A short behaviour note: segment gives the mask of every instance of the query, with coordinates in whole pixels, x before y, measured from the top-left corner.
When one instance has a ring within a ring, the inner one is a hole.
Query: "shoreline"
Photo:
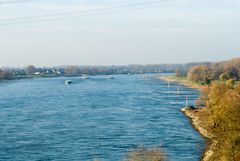
[[[11,81],[16,80],[28,79],[43,78],[58,78],[59,76],[59,78],[63,77],[61,78],[74,77],[79,77],[83,75],[81,74],[77,74],[75,75],[53,75],[37,76],[32,75],[30,76],[15,76],[5,79],[0,79],[0,83],[3,82]]]
[[[170,82],[174,82],[188,87],[196,89],[203,90],[201,89],[205,86],[204,85],[194,84],[193,83],[186,80],[178,80],[173,77],[165,76],[158,76],[157,78],[164,81]]]
[[[211,156],[214,154],[214,150],[213,150],[217,144],[216,140],[214,140],[214,134],[211,133],[205,125],[204,120],[205,117],[202,117],[202,115],[206,115],[208,112],[206,108],[202,108],[190,109],[186,107],[185,107],[181,109],[181,113],[182,111],[186,116],[190,120],[193,127],[205,140],[206,138],[206,144],[202,155],[200,160],[203,161],[209,161],[211,160]]]
[[[217,144],[217,142],[214,138],[214,134],[211,133],[209,129],[204,122],[207,115],[209,115],[209,111],[204,107],[200,108],[192,109],[185,107],[183,107],[180,111],[184,113],[186,117],[190,120],[193,128],[205,139],[206,139],[206,144],[202,155],[200,160],[203,161],[210,161],[214,153],[214,150]],[[196,89],[198,89],[201,91],[204,86],[205,85],[192,84],[194,83],[189,82],[186,80],[178,80],[173,78],[175,77],[161,76],[156,78],[165,81],[178,83],[185,86]]]

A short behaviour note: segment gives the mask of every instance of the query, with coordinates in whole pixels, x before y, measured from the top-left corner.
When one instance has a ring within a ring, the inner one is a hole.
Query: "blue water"
[[[101,161],[121,161],[128,150],[143,144],[147,147],[162,146],[170,161],[195,161],[199,160],[204,146],[204,141],[201,137],[191,126],[189,120],[178,110],[185,105],[185,95],[187,95],[192,104],[200,92],[180,85],[171,83],[168,89],[167,83],[154,78],[144,78],[143,75],[116,75],[114,79],[110,80],[105,76],[93,76],[87,80],[83,80],[78,77],[70,78],[74,83],[70,85],[65,85],[62,78],[41,78],[9,81],[0,83],[0,160],[28,161],[41,160],[92,161],[95,159],[101,159]],[[175,95],[178,85],[180,88],[181,95]]]

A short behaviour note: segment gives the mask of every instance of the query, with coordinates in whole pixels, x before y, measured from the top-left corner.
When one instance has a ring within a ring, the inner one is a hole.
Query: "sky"
[[[22,67],[32,64],[38,66],[79,65],[115,65],[138,64],[154,64],[177,63],[195,62],[204,61],[218,61],[225,60],[240,56],[240,0],[0,0],[0,66],[7,66]]]

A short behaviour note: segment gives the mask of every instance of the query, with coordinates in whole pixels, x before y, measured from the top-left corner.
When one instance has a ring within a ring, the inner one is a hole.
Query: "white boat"
[[[66,85],[67,83],[67,85],[72,83],[72,81],[70,80],[66,80],[64,81]]]
[[[84,79],[88,79],[90,78],[86,75],[84,75],[80,78]]]

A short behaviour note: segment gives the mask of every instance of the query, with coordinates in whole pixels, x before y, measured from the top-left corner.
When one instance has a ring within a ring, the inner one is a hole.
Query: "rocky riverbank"
[[[213,139],[215,138],[213,133],[212,132],[211,127],[207,126],[210,124],[208,123],[207,122],[207,118],[210,114],[209,110],[206,108],[205,107],[201,108],[196,108],[194,109],[185,107],[180,110],[191,120],[192,124],[192,125],[207,141],[207,145],[205,149],[204,153],[202,156],[201,161],[212,161],[212,159],[211,159],[215,152],[217,144],[217,140]],[[171,76],[169,77],[158,77],[159,79],[170,82],[176,82],[183,85],[201,90],[204,86],[202,85],[194,84],[190,82],[186,79],[174,79],[176,78]]]
[[[201,161],[210,161],[212,156],[213,156],[215,147],[216,147],[217,143],[214,139],[214,134],[211,132],[210,127],[206,126],[209,125],[206,123],[207,117],[210,113],[209,112],[206,108],[200,108],[194,109],[186,108],[187,107],[181,109],[181,110],[187,117],[191,119],[192,125],[203,137],[207,139],[207,147],[206,147],[203,155]]]

